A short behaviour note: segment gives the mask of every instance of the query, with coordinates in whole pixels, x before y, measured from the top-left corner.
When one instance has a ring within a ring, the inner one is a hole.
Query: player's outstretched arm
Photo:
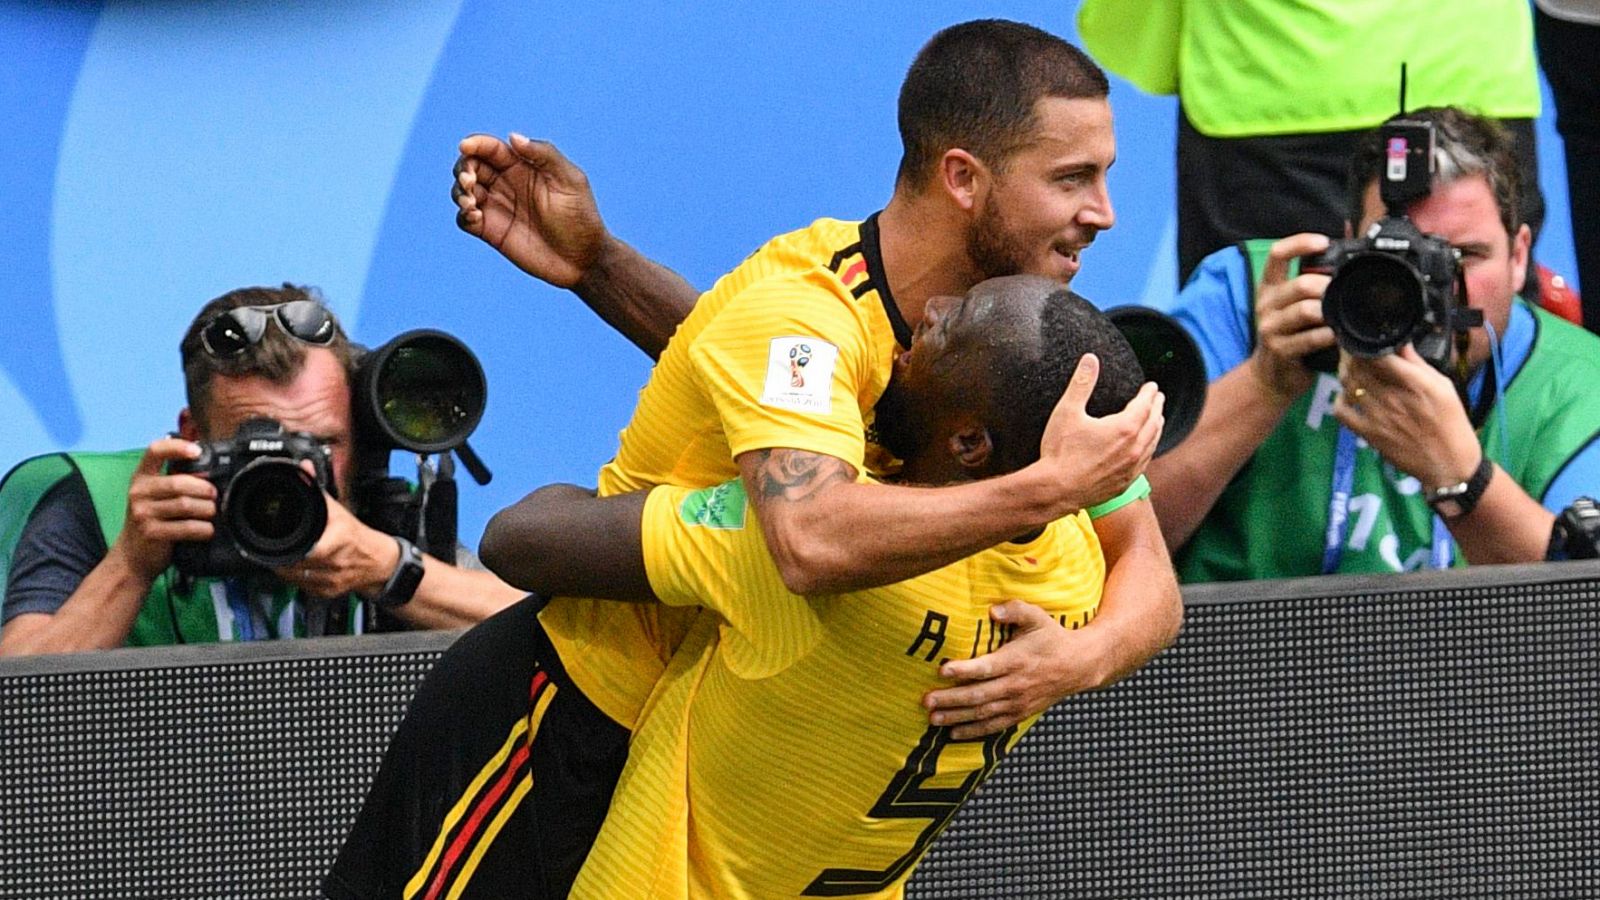
[[[490,245],[525,272],[552,285],[573,290],[598,316],[655,359],[695,302],[699,293],[683,277],[646,257],[608,232],[601,218],[586,174],[552,144],[513,133],[507,141],[478,133],[461,140],[450,193],[457,208],[457,227]]]
[[[653,601],[642,550],[641,521],[647,492],[642,491],[599,499],[593,490],[568,484],[552,484],[539,489],[493,516],[486,529],[479,553],[485,565],[506,582],[518,588],[547,596],[570,595],[634,601]]]

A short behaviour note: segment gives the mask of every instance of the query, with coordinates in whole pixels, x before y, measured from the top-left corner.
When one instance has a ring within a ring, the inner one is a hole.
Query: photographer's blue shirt
[[[1317,575],[1327,558],[1330,572],[1406,571],[1440,563],[1433,518],[1416,480],[1395,469],[1363,442],[1356,440],[1347,498],[1341,505],[1332,502],[1341,428],[1330,412],[1341,387],[1335,375],[1319,373],[1311,389],[1290,408],[1278,426],[1230,483],[1177,558],[1181,581],[1190,582]],[[1600,494],[1600,369],[1600,339],[1519,300],[1513,304],[1506,334],[1501,337],[1501,394],[1478,435],[1487,455],[1548,509],[1558,513],[1579,496]],[[1254,345],[1252,264],[1244,251],[1236,245],[1206,257],[1167,309],[1196,339],[1211,382],[1248,360]],[[1478,400],[1492,367],[1486,364],[1469,383],[1469,398]],[[1338,505],[1347,524],[1338,540],[1328,538],[1328,524]],[[1445,546],[1442,560],[1462,564],[1458,554]]]

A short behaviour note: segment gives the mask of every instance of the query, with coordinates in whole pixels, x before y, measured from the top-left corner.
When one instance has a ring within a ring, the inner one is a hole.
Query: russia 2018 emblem
[[[789,352],[790,366],[790,386],[794,388],[801,388],[805,386],[803,369],[810,361],[812,351],[808,344],[799,344],[790,348]]]
[[[808,413],[828,414],[831,410],[831,393],[833,373],[839,350],[835,345],[813,336],[797,336],[774,337],[770,342],[766,375],[760,403],[767,406]]]

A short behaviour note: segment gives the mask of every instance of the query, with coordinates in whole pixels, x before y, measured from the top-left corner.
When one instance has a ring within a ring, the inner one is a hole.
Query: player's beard
[[[1023,243],[996,205],[988,204],[969,228],[967,236],[968,253],[972,263],[983,279],[1020,274],[1026,272],[1026,261],[1022,254]]]

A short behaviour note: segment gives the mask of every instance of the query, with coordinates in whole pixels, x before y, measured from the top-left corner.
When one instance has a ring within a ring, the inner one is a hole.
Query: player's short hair
[[[949,149],[960,146],[993,168],[1002,169],[1009,155],[1030,139],[1035,123],[1035,104],[1046,96],[1074,99],[1107,97],[1109,88],[1105,73],[1079,48],[1036,27],[1006,20],[988,19],[957,24],[940,31],[923,47],[911,65],[899,94],[898,119],[904,151],[897,176],[914,188],[926,183],[936,161]]]
[[[1473,114],[1455,107],[1427,107],[1391,118],[1433,122],[1435,134],[1435,188],[1474,175],[1485,177],[1495,201],[1501,222],[1510,236],[1514,237],[1522,223],[1521,203],[1523,186],[1514,150],[1514,136],[1493,119]],[[1379,128],[1360,137],[1348,171],[1347,192],[1351,224],[1359,223],[1363,219],[1365,192],[1381,175],[1386,164],[1386,151]]]
[[[316,289],[285,282],[281,287],[249,287],[233,290],[210,301],[197,313],[181,340],[180,349],[188,407],[202,429],[207,425],[212,381],[217,375],[262,377],[275,384],[287,385],[304,369],[308,345],[287,335],[275,324],[269,324],[258,341],[233,357],[219,358],[206,351],[201,336],[205,328],[220,314],[232,309],[249,306],[266,306],[304,300],[326,306]],[[336,317],[329,311],[334,326],[335,336],[326,346],[338,359],[348,375],[353,372],[357,356]]]
[[[1087,300],[1063,287],[1051,294],[1043,308],[1036,346],[1032,352],[1012,349],[994,359],[997,377],[990,382],[990,434],[1000,468],[1009,472],[1037,461],[1046,425],[1083,355],[1092,353],[1100,360],[1100,376],[1087,404],[1088,414],[1098,417],[1118,412],[1134,397],[1146,379],[1133,350],[1118,328]]]

